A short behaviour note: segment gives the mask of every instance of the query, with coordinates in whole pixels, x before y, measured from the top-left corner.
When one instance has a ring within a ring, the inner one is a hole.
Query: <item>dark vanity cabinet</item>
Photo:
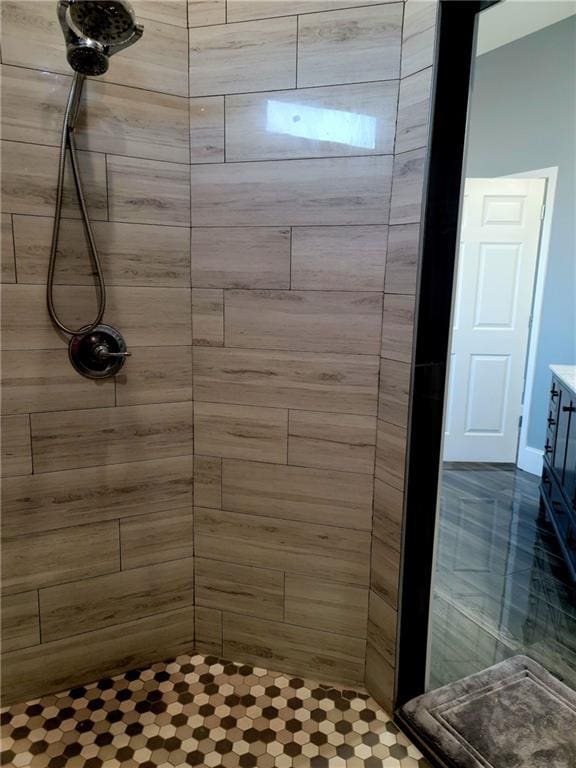
[[[542,479],[540,487],[541,505],[556,534],[572,579],[576,582],[576,393],[554,374],[552,381],[547,422],[547,428]]]

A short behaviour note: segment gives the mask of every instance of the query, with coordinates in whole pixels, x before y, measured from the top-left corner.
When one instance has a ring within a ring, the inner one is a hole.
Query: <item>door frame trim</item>
[[[470,87],[475,49],[477,14],[500,0],[439,0],[435,76],[427,174],[420,241],[419,285],[416,301],[416,319],[406,467],[405,500],[401,566],[395,696],[394,700],[397,717],[401,717],[397,708],[425,691],[430,603],[435,547],[436,517],[443,434],[444,401],[451,326],[451,317],[461,198],[463,193],[464,161]]]
[[[532,322],[530,330],[525,367],[525,386],[522,407],[522,422],[520,430],[516,463],[519,468],[532,474],[540,476],[542,472],[543,460],[543,451],[528,444],[529,417],[534,393],[534,379],[538,344],[544,297],[544,290],[548,264],[558,170],[557,166],[509,174],[503,178],[546,178],[545,203],[545,214],[542,220],[532,307]]]

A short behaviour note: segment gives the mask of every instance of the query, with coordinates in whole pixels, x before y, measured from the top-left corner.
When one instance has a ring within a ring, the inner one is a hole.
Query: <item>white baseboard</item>
[[[517,465],[520,469],[535,475],[540,476],[542,472],[543,462],[543,451],[529,446],[527,446],[520,450],[518,454]]]

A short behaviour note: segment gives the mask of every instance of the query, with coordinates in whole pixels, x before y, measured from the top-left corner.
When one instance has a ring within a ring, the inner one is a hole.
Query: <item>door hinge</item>
[[[540,220],[542,221],[544,219],[546,211],[546,205],[545,203],[541,205]]]
[[[522,426],[523,420],[523,415],[521,414],[518,419],[518,429],[520,430]]]

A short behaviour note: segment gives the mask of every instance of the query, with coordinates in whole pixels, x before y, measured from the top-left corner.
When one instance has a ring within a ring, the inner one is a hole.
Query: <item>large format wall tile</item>
[[[187,24],[187,4],[186,0],[132,0],[132,6],[138,18],[154,20],[186,28]]]
[[[420,227],[416,224],[408,224],[406,225],[397,225],[389,227],[385,285],[385,293],[398,294],[407,294],[414,295],[416,291],[417,273],[418,268]]]
[[[107,169],[110,219],[118,221],[184,226],[190,225],[190,186],[189,167],[182,164],[171,163],[117,156],[107,156]]]
[[[371,354],[379,351],[382,298],[378,293],[302,291],[227,291],[225,298],[225,336],[227,345],[234,347],[304,350],[308,351]]]
[[[109,72],[101,78],[109,82],[181,96],[188,96],[187,46],[187,29],[168,24],[147,20],[143,22],[145,29],[143,37],[136,44],[115,56],[111,61]]]
[[[116,376],[116,405],[133,405],[151,403],[190,401],[192,388],[192,349],[187,346],[145,346],[133,349],[130,359]]]
[[[411,364],[412,356],[412,342],[414,323],[415,300],[413,296],[407,295],[385,294],[384,299],[381,355],[385,358]]]
[[[334,224],[380,224],[386,221],[390,204],[391,158],[386,156],[279,161],[192,166],[192,222],[194,226],[243,226],[247,225],[270,226]]]
[[[398,109],[398,119],[396,132],[395,153],[401,153],[423,147],[427,144],[432,80],[432,68],[430,67],[401,80]]]
[[[36,591],[30,591],[3,596],[1,606],[1,631],[2,651],[6,652],[38,644],[40,640],[40,630],[38,610],[38,596]]]
[[[2,583],[2,591],[9,594],[50,585],[68,582],[119,570],[120,566],[120,559],[118,525],[116,521],[67,528],[61,531],[52,531],[11,538],[6,537],[3,542]]]
[[[405,4],[402,40],[402,55],[401,74],[403,78],[432,65],[434,60],[434,49],[436,29],[436,21],[439,5],[438,0],[409,0]]]
[[[375,479],[374,494],[373,535],[383,541],[387,542],[391,548],[400,553],[401,547],[404,495],[402,491]]]
[[[168,510],[192,507],[192,456],[153,459],[146,461],[133,461],[133,455],[127,453],[128,463],[122,463],[7,478],[2,482],[2,528],[5,536],[23,536],[38,532],[83,525],[94,522],[115,520],[119,518],[140,516],[155,513],[167,514]],[[25,424],[29,436],[28,416],[5,417]],[[6,441],[6,429],[3,434]]]
[[[408,392],[418,256],[419,212],[426,145],[436,4],[408,0],[401,47],[403,3],[372,0],[135,0],[135,10],[146,31],[138,45],[113,57],[107,76],[88,80],[77,132],[94,230],[110,290],[106,318],[123,332],[133,355],[114,382],[88,382],[66,368],[64,343],[47,319],[44,291],[54,206],[58,146],[70,72],[53,5],[33,0],[3,2],[3,211],[4,292],[5,396],[4,438],[3,533],[8,541],[48,540],[54,564],[41,559],[38,573],[11,560],[11,602],[4,611],[9,696],[24,699],[192,648],[254,660],[274,658],[285,671],[358,684],[364,676],[379,699],[392,706]],[[66,322],[77,326],[91,318],[96,295],[69,173],[56,274],[56,303]],[[96,561],[114,559],[111,570],[74,575],[74,557],[60,557],[71,532],[103,527],[115,533],[95,548]],[[193,597],[191,561],[197,555],[199,609],[170,610]],[[192,372],[195,377],[197,435],[193,446]],[[198,518],[194,553],[193,464]],[[394,150],[396,154],[392,226],[389,226]],[[72,577],[59,575],[72,563]]]
[[[225,132],[224,119],[224,96],[214,96],[210,97],[189,98],[190,142],[190,158],[192,163],[201,163],[224,162],[224,136]]]
[[[191,502],[184,508],[127,517],[120,520],[121,556],[123,569],[129,569],[186,558],[193,558],[193,516]]]
[[[188,100],[184,98],[97,81],[88,81],[85,87],[85,93],[75,132],[77,146],[81,149],[168,161],[189,163]],[[65,107],[71,82],[70,76],[2,65],[2,133],[3,139],[60,146]]]
[[[119,53],[112,58],[108,72],[99,78],[106,81],[145,89],[186,96],[188,87],[187,56],[187,31],[183,27],[146,20],[144,36],[135,45]],[[39,0],[13,1],[3,2],[2,59],[4,63],[70,75],[70,68],[66,60],[65,45],[54,4]]]
[[[11,593],[3,604],[3,701],[21,700],[125,670],[193,647],[193,473],[192,338],[190,266],[190,126],[187,0],[135,0],[135,12],[146,29],[139,44],[113,57],[107,75],[86,81],[76,132],[84,189],[108,288],[105,320],[121,329],[133,355],[116,380],[91,381],[76,374],[66,359],[65,340],[47,318],[45,288],[55,205],[59,147],[66,101],[72,79],[54,1],[12,0],[2,4],[2,253],[4,369],[2,433],[2,556],[4,588]],[[55,304],[65,323],[77,328],[95,317],[97,294],[71,171],[68,161],[55,284]],[[223,108],[219,130],[223,161]],[[177,575],[186,558],[187,575]],[[38,452],[33,461],[31,432]],[[39,590],[45,610],[39,617]]]
[[[250,459],[255,461],[284,463],[287,459],[287,429],[288,415],[286,410],[251,406],[229,405],[195,401],[194,406],[195,448],[200,455]]]
[[[395,702],[394,698],[395,678],[395,669],[387,662],[385,657],[381,651],[381,647],[374,644],[372,634],[370,634],[368,640],[366,650],[365,677],[365,684],[370,692],[386,710],[390,712],[394,710]]]
[[[172,403],[170,404],[134,406],[53,413],[35,414],[31,415],[32,427],[32,440],[35,468],[39,472],[52,472],[58,470],[117,463],[130,459],[132,461],[189,454],[192,452],[192,403]]]
[[[339,413],[376,415],[379,359],[375,356],[237,349],[194,349],[194,398],[199,400],[280,407],[317,411],[324,410]]]
[[[410,364],[393,360],[381,359],[378,418],[396,426],[407,427],[411,368]]]
[[[188,26],[191,27],[212,25],[226,22],[226,0],[188,0]]]
[[[366,637],[366,628],[368,613],[368,592],[367,588],[346,585],[326,580],[312,579],[302,575],[288,574],[286,578],[286,622],[293,624],[362,638]]]
[[[219,457],[208,457],[195,454],[194,460],[194,502],[196,506],[221,509],[221,489],[222,459]]]
[[[228,21],[243,21],[251,19],[272,17],[282,15],[312,13],[340,8],[345,8],[357,6],[364,6],[386,2],[395,2],[399,0],[283,0],[279,2],[275,0],[227,0],[227,11]],[[195,0],[197,4],[204,0]],[[188,1],[194,3],[194,0]]]
[[[399,586],[400,554],[390,541],[384,541],[373,535],[372,539],[371,566],[371,588],[392,608],[397,609],[399,598],[398,594]]]
[[[132,669],[148,665],[166,657],[189,653],[194,644],[194,609],[188,607],[175,611],[167,612],[95,631],[81,634],[81,642],[75,636],[4,654],[2,668],[3,698],[5,702],[25,701],[45,693],[58,691],[78,685],[78,681],[90,681],[106,676],[112,676],[126,671],[127,665]]]
[[[42,146],[12,141],[2,141],[2,208],[4,212],[39,215],[53,216],[55,205],[59,150],[55,147]],[[77,154],[83,178],[83,185],[87,206],[91,219],[103,220],[107,218],[106,175],[105,155],[81,151]],[[62,215],[68,218],[81,218],[70,166],[68,162],[64,188]]]
[[[248,227],[210,228],[193,227],[192,232],[192,283],[195,288],[235,288],[252,289],[263,288],[286,289],[290,287],[291,235],[289,228]]]
[[[121,329],[128,346],[178,346],[191,344],[191,321],[190,290],[183,288],[150,288],[109,286],[105,321]],[[2,311],[3,330],[2,345],[4,349],[62,349],[63,341],[51,323],[46,306],[44,285],[2,285],[3,306]],[[91,321],[95,314],[97,293],[93,287],[83,286],[56,286],[54,293],[56,307],[64,321],[75,327],[80,327]]]
[[[372,513],[372,478],[368,475],[292,466],[268,465],[246,461],[224,459],[222,467],[222,506],[225,510],[272,517],[282,520],[290,520],[362,530],[370,530]]]
[[[70,364],[67,351],[62,350],[38,350],[4,351],[2,355],[1,389],[1,401],[3,414],[45,411],[69,410],[85,408],[88,403],[93,407],[115,406],[114,379],[95,381],[79,376]]]
[[[185,227],[177,227],[92,221],[92,227],[107,285],[182,287],[190,283],[190,267],[188,255],[191,231]],[[45,283],[51,243],[53,219],[47,217],[14,215],[14,233],[19,283]],[[55,283],[74,285],[94,285],[93,269],[85,241],[81,221],[62,220],[60,227],[58,254],[55,272]]]
[[[60,26],[57,19],[56,5],[39,0],[28,0],[24,2],[17,0],[8,0],[2,3],[2,33],[1,38],[3,63],[17,65],[23,67],[70,74],[70,68],[66,60],[65,44]]]
[[[248,90],[255,91],[296,87],[296,17],[285,17],[240,24],[228,24],[193,28],[189,30],[190,96],[197,96],[239,93]]]
[[[2,112],[1,116],[2,138],[8,140],[60,146],[64,114],[69,90],[72,80],[70,74],[64,75],[13,66],[3,64],[1,68],[2,84]]]
[[[96,630],[109,626],[193,605],[194,585],[193,557],[182,559],[90,578],[77,582],[42,588],[39,592],[40,615],[43,641],[47,642],[83,632]]]
[[[0,278],[0,282],[5,283],[14,283],[16,279],[15,256],[12,215],[8,214],[1,214],[1,262],[0,266],[1,270]]]
[[[246,615],[282,621],[284,609],[284,575],[281,571],[240,565],[201,558],[197,558],[195,571],[196,585],[196,598],[199,605]]]
[[[80,113],[76,131],[78,146],[85,149],[113,154],[184,163],[189,163],[189,125],[188,102],[186,98],[96,81],[89,81],[86,86],[85,107]]]
[[[387,227],[382,225],[371,226],[331,227],[297,227],[292,230],[292,255],[291,268],[293,289],[311,290],[383,291],[386,256]]]
[[[269,666],[280,668],[285,672],[297,674],[315,674],[323,678],[357,685],[363,680],[365,647],[365,643],[362,639],[295,626],[282,622],[276,622],[224,613],[223,634],[223,654],[231,658],[241,658],[248,663],[261,664],[266,659]]]
[[[313,467],[373,474],[376,436],[376,422],[375,417],[333,413],[291,410],[289,416],[288,460],[290,464]]]
[[[289,573],[301,573],[313,578],[331,579],[335,581],[364,586],[368,584],[369,572],[370,532],[278,519],[257,515],[218,511],[213,509],[197,508],[195,520],[195,554],[199,557],[235,562],[244,565],[283,570]]]
[[[197,605],[194,610],[195,614],[195,648],[198,652],[215,654],[220,657],[222,656],[222,611]]]
[[[310,86],[360,82],[398,78],[400,71],[402,17],[403,9],[401,2],[369,8],[336,10],[323,13],[302,15],[299,19],[298,40],[298,86]]]
[[[373,644],[384,657],[389,665],[395,666],[397,619],[396,611],[387,604],[378,594],[371,590],[369,601],[370,619],[368,625],[368,642]]]
[[[266,160],[352,155],[391,154],[393,150],[398,86],[395,81],[375,83],[367,83],[229,96],[226,100],[226,161]]]
[[[1,416],[1,431],[2,435],[1,448],[0,475],[6,477],[32,474],[32,460],[29,415]]]
[[[192,303],[192,314],[193,344],[201,346],[222,346],[224,342],[224,298],[223,291],[218,289],[205,289],[193,288],[191,293]]]
[[[406,447],[406,429],[393,425],[378,419],[377,432],[377,441],[375,471],[375,475],[377,479],[400,490],[404,489],[404,478]]]
[[[419,223],[421,216],[422,199],[426,153],[425,149],[417,149],[394,157],[394,174],[392,196],[390,208],[390,225],[397,224]]]

